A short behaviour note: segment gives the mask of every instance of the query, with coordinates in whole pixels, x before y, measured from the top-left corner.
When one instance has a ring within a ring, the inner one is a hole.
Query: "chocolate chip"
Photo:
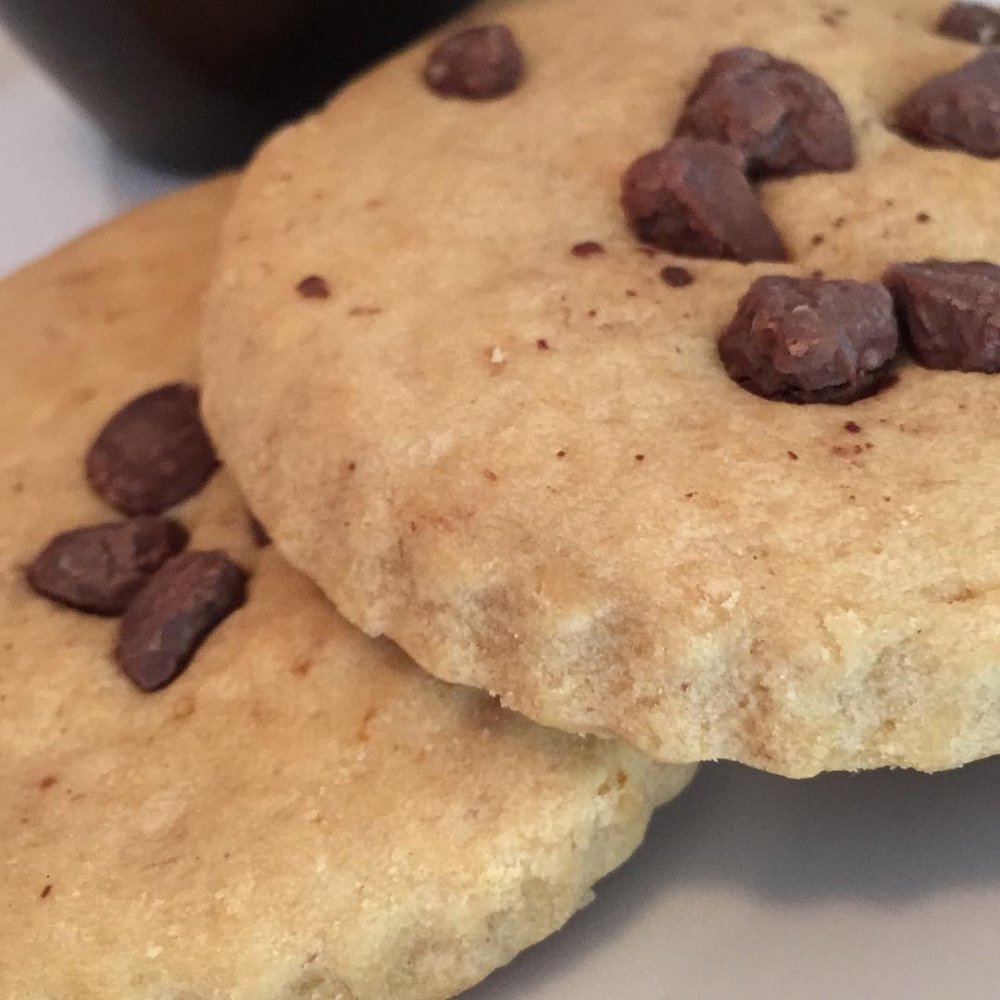
[[[322,276],[313,274],[305,277],[300,281],[296,287],[296,291],[304,298],[311,299],[327,299],[330,295],[330,289],[328,283]]]
[[[959,2],[953,4],[944,11],[938,23],[937,30],[944,35],[984,45],[1000,42],[1000,9],[977,3]]]
[[[200,418],[197,389],[177,382],[140,395],[116,413],[101,430],[86,456],[86,474],[91,487],[110,504],[127,515],[160,513],[199,491],[220,464]]]
[[[431,52],[424,68],[424,80],[430,88],[440,94],[480,100],[496,98],[514,90],[521,81],[524,70],[524,59],[517,41],[509,28],[500,23],[461,30],[445,38]]]
[[[888,270],[885,280],[893,294],[903,321],[911,353],[920,364],[928,368],[993,373],[1000,372],[1000,266],[986,262],[956,262],[929,260],[918,263],[898,263]]]
[[[245,602],[246,574],[221,551],[194,551],[177,556],[164,565],[132,602],[122,619],[116,655],[122,670],[143,691],[155,691],[169,684],[185,669],[194,653],[205,638],[221,621]]]
[[[672,287],[677,288],[685,287],[691,285],[695,279],[691,271],[686,268],[678,266],[668,265],[661,269],[660,274],[661,279],[667,284]]]
[[[900,131],[911,139],[929,145],[961,150],[977,156],[992,158],[1000,156],[1000,51],[989,51],[956,70],[931,79],[912,94],[897,111],[896,120]]]
[[[79,610],[102,615],[120,615],[153,574],[166,560],[182,551],[188,539],[187,531],[177,522],[161,517],[139,517],[132,520],[84,527],[56,535],[35,558],[27,569],[26,580],[37,593],[59,603]]]
[[[797,63],[781,60],[759,49],[735,48],[716,53],[695,87],[676,126],[675,135],[715,140],[735,147],[744,154],[749,176],[792,175],[816,171],[841,171],[853,168],[855,161],[854,144],[848,117],[836,94],[823,80]]]
[[[580,258],[585,258],[604,253],[605,249],[602,244],[596,241],[589,240],[578,243],[571,247],[571,252],[573,256]]]
[[[898,346],[898,333],[891,297],[883,286],[844,280],[830,281],[782,276],[768,276],[757,279],[740,301],[735,317],[719,339],[719,353],[728,375],[747,390],[766,398],[798,403],[848,403],[874,393],[884,384]]]
[[[743,173],[743,158],[737,150],[716,142],[681,138],[641,157],[630,166],[622,181],[622,205],[632,228],[643,241],[680,254],[743,261],[787,259],[782,242]]]
[[[252,512],[247,511],[248,524],[252,539],[255,545],[260,548],[266,548],[272,544],[272,539],[264,526]]]

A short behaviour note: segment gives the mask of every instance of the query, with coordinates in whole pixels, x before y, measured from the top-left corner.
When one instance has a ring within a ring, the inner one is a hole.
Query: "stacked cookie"
[[[1000,569],[994,508],[1000,500],[1000,450],[985,429],[997,408],[1000,359],[1000,53],[964,39],[970,11],[934,3],[673,5],[641,0],[611,9],[596,0],[491,5],[470,15],[474,30],[408,52],[346,89],[323,112],[271,139],[252,164],[227,224],[203,330],[205,415],[222,453],[282,551],[362,630],[392,638],[435,675],[490,691],[534,720],[566,730],[617,736],[663,762],[730,758],[790,776],[891,765],[940,770],[1000,751]],[[323,299],[295,291],[307,274],[324,280]]]
[[[890,764],[936,770],[1000,752],[1000,603],[996,593],[1000,448],[988,432],[1000,366],[1000,56],[991,50],[996,11],[935,0],[845,6],[720,3],[682,7],[655,0],[508,0],[489,4],[346,88],[325,110],[270,139],[237,186],[224,179],[136,212],[8,280],[0,290],[11,338],[0,397],[5,425],[24,429],[3,451],[5,673],[0,683],[0,732],[14,771],[0,821],[12,873],[0,924],[0,984],[16,998],[426,1000],[454,995],[561,925],[640,840],[652,810],[681,791],[698,761],[724,757],[793,776]]]
[[[6,769],[0,823],[6,861],[0,923],[0,995],[11,1000],[302,998],[446,997],[460,991],[558,927],[589,900],[594,882],[626,858],[641,839],[652,808],[676,795],[691,777],[691,767],[657,765],[620,743],[573,737],[531,724],[483,694],[435,682],[393,647],[358,633],[268,545],[202,428],[196,405],[196,330],[221,218],[234,184],[224,179],[151,205],[84,238],[0,284],[7,349],[0,396],[4,425],[19,432],[4,443],[0,490],[3,517],[0,738]]]

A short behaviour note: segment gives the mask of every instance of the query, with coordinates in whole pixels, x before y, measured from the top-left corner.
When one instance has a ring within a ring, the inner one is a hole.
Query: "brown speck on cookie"
[[[747,173],[752,177],[799,174],[816,171],[842,171],[851,169],[855,162],[854,144],[847,113],[835,93],[823,80],[798,63],[779,59],[764,51],[743,46],[716,53],[698,81],[677,124],[675,135],[712,140],[734,147],[745,156]]]
[[[38,788],[41,790],[48,790],[56,784],[58,783],[58,778],[54,775],[50,774],[45,776],[39,781]]]
[[[931,216],[925,211],[919,211],[915,216],[916,223],[925,224],[931,221]]]
[[[85,464],[87,479],[94,491],[111,505],[127,515],[158,514],[198,492],[218,467],[219,461],[200,419],[198,391],[185,383],[173,383],[140,395],[117,412],[104,426],[88,451]]]
[[[429,55],[424,70],[424,80],[430,89],[441,95],[476,100],[488,100],[502,96],[514,90],[521,81],[524,71],[523,54],[511,30],[503,24],[493,24],[460,30],[448,36],[436,45]]]
[[[498,482],[498,475],[493,471],[489,469],[485,469],[483,472],[484,478],[492,482]]]
[[[628,221],[639,239],[682,255],[743,261],[784,260],[788,258],[781,240],[745,176],[743,156],[734,148],[715,142],[681,137],[639,158],[627,170],[622,180],[621,202]]]
[[[1000,158],[1000,51],[988,51],[953,71],[937,76],[925,83],[906,99],[896,113],[896,124],[904,135],[922,144],[959,150],[985,158]]]
[[[53,888],[51,883],[45,886],[41,891],[39,895],[41,899],[47,899],[51,895]]]
[[[856,422],[852,420],[847,420],[843,426],[845,431],[852,434],[856,434],[861,433],[863,428]]]
[[[852,281],[829,281],[783,276],[768,276],[757,279],[740,301],[736,314],[719,339],[719,354],[728,375],[742,387],[764,398],[796,403],[822,403],[845,404],[872,394],[883,386],[898,347],[899,336],[891,297],[883,286]]]
[[[636,454],[634,457],[635,461],[640,462],[644,461],[645,459],[645,455],[643,454]]]
[[[330,296],[330,289],[327,281],[320,275],[313,274],[305,277],[297,284],[296,290],[301,297],[308,299],[328,299]]]
[[[259,548],[265,548],[270,546],[272,542],[269,534],[264,526],[252,512],[247,511],[247,517],[249,530],[254,544]]]
[[[546,338],[539,338],[536,342],[536,347],[540,350],[545,351],[549,350],[549,344]]]
[[[825,237],[822,233],[817,233],[812,236],[810,241],[811,245],[815,247],[822,245],[825,241]]]
[[[680,266],[668,265],[661,269],[660,274],[661,279],[669,286],[676,288],[686,287],[690,285],[695,281],[695,277],[689,269]]]
[[[556,452],[556,456],[557,458],[561,458],[565,457],[566,453],[566,451],[561,449]]]
[[[599,242],[591,240],[575,243],[571,248],[571,254],[575,257],[585,259],[596,255],[605,254],[605,247]]]
[[[788,450],[787,455],[791,460],[796,461],[798,460],[798,456],[796,452]]]

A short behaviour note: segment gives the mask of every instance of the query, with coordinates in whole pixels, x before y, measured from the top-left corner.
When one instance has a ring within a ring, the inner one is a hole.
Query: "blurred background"
[[[284,0],[72,0],[0,0],[0,206],[4,221],[0,237],[0,274],[6,273],[72,235],[134,203],[203,174],[242,163],[263,134],[320,102],[343,80],[461,9],[465,0]]]

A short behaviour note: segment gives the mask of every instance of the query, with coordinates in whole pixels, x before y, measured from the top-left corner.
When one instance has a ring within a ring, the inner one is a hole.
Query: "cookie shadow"
[[[606,946],[608,939],[623,935],[669,895],[706,886],[755,897],[766,906],[807,909],[817,902],[839,901],[902,906],[921,897],[969,887],[1000,887],[1000,828],[996,815],[1000,794],[1000,756],[935,776],[896,770],[826,775],[805,781],[793,781],[727,763],[704,766],[689,791],[655,817],[645,842],[629,863],[599,883],[596,902],[572,919],[565,931],[541,943],[467,995],[473,1000],[484,1000],[525,993],[561,976],[584,953]]]

